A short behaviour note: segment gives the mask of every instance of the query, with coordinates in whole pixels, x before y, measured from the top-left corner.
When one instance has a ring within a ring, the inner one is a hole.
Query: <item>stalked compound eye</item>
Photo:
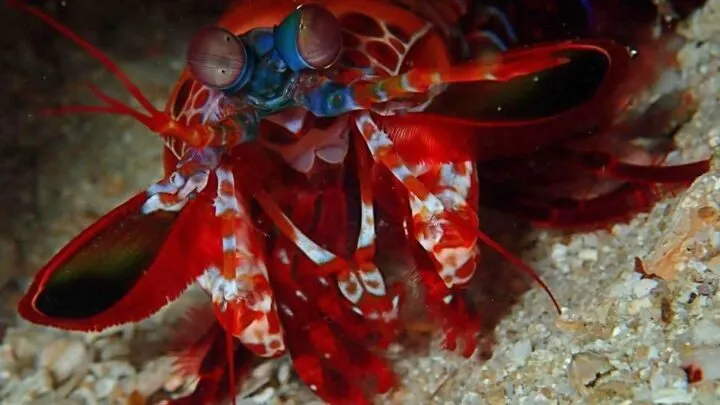
[[[187,65],[192,75],[199,81],[209,87],[221,90],[238,89],[242,87],[250,76],[251,64],[247,51],[242,41],[232,33],[220,27],[212,26],[200,30],[191,41],[187,54]]]
[[[327,9],[317,4],[307,4],[299,6],[274,29],[275,46],[283,59],[293,71],[300,71],[304,69],[324,69],[330,67],[338,58],[342,50],[342,35],[340,21]]]

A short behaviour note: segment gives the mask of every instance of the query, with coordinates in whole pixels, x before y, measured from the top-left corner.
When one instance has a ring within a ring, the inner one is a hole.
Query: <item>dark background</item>
[[[103,161],[111,158],[99,155],[93,145],[116,130],[118,123],[132,124],[125,118],[93,116],[89,125],[80,123],[77,116],[61,118],[38,116],[37,111],[71,100],[75,102],[93,102],[90,93],[83,86],[88,79],[127,102],[129,98],[99,64],[74,44],[43,23],[2,1],[0,5],[0,94],[0,286],[4,285],[10,275],[33,271],[38,262],[32,256],[44,256],[43,240],[39,237],[62,212],[48,212],[50,208],[62,211],[64,182],[71,174],[63,167],[52,167],[54,159],[65,153],[68,147],[73,150],[72,160],[92,162],[98,172],[110,173],[114,167],[103,168]],[[100,2],[92,0],[36,1],[28,2],[39,6],[111,56],[123,69],[145,63],[149,72],[128,72],[161,108],[178,72],[187,38],[195,29],[216,19],[226,5],[226,0],[131,0]],[[58,188],[57,193],[42,202],[45,186]],[[151,141],[152,135],[144,132],[143,137]]]

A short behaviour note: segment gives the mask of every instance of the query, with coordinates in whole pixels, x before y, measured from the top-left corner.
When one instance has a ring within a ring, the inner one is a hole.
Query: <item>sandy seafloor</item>
[[[509,219],[496,220],[494,236],[504,242],[521,238],[522,255],[544,278],[564,306],[564,317],[556,317],[546,295],[534,286],[525,294],[526,282],[496,260],[487,260],[494,270],[479,281],[502,280],[479,288],[491,311],[503,316],[486,316],[487,334],[482,343],[487,360],[467,360],[434,348],[412,351],[399,345],[391,351],[402,384],[377,402],[390,404],[720,404],[720,369],[705,368],[706,381],[690,385],[682,366],[693,357],[720,362],[720,172],[710,172],[681,196],[661,202],[649,213],[605,231],[567,235],[558,232],[524,231],[524,227]],[[181,315],[187,298],[144,323],[93,335],[66,333],[30,325],[16,318],[13,308],[29,276],[72,236],[127,197],[159,178],[162,143],[130,119],[107,116],[37,117],[33,110],[66,102],[91,100],[82,86],[89,79],[117,95],[120,88],[111,75],[72,44],[30,18],[8,8],[0,5],[0,64],[3,94],[0,98],[0,341],[0,404],[149,404],[167,393],[186,391],[193,382],[172,375],[171,360],[159,351],[169,335],[168,320]],[[222,7],[221,1],[206,1],[202,10],[186,1],[126,1],[102,3],[68,1],[62,19],[111,55],[157,105],[161,107],[180,68],[187,37],[199,26],[212,21]],[[665,77],[654,96],[679,88],[692,88],[699,102],[699,110],[677,135],[680,148],[673,161],[689,161],[707,156],[720,138],[720,0],[712,0],[680,28],[687,43],[680,52],[680,70]],[[243,404],[308,404],[316,400],[291,372],[285,359],[259,366],[245,387]],[[635,270],[635,257],[643,259],[646,270],[673,279],[642,278]],[[62,10],[62,2],[47,2]]]

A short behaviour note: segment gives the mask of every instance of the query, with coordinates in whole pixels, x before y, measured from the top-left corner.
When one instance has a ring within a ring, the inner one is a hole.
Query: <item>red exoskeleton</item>
[[[478,242],[489,245],[539,281],[533,271],[480,231],[477,207],[481,202],[549,227],[601,226],[650,207],[658,197],[657,183],[685,184],[708,169],[706,161],[670,167],[657,164],[660,159],[630,142],[642,136],[618,129],[617,121],[633,94],[624,88],[627,78],[638,74],[632,49],[605,38],[563,40],[537,26],[532,46],[513,46],[523,40],[502,9],[469,1],[374,0],[282,1],[237,1],[214,26],[202,30],[189,44],[188,62],[164,110],[156,109],[118,68],[97,49],[36,8],[12,2],[62,32],[110,69],[145,110],[138,111],[92,87],[104,105],[62,107],[59,112],[96,112],[131,115],[165,140],[165,177],[100,219],[60,251],[40,272],[19,306],[20,313],[30,321],[59,328],[88,331],[145,319],[197,282],[211,297],[216,320],[193,347],[205,358],[192,370],[201,376],[196,393],[175,403],[209,404],[232,393],[251,356],[272,357],[289,354],[301,379],[326,402],[342,404],[368,403],[373,393],[387,392],[396,380],[381,351],[396,339],[405,295],[420,291],[427,309],[443,330],[445,347],[470,357],[475,350],[480,321],[465,301],[465,288],[478,269]],[[564,90],[547,90],[570,76],[586,91],[561,107],[541,108],[536,97]],[[376,260],[384,253],[406,257],[412,264],[398,276]],[[534,102],[531,114],[520,120],[514,107],[530,101]],[[591,16],[595,11],[588,2],[571,2]]]

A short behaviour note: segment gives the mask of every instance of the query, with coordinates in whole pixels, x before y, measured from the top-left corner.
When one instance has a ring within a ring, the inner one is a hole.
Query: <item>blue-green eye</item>
[[[334,15],[326,8],[317,4],[306,4],[300,6],[281,22],[274,30],[275,46],[283,59],[293,71],[300,71],[306,69],[325,69],[331,66],[338,58],[342,50],[342,35],[340,23]]]
[[[197,80],[209,87],[221,90],[238,89],[244,85],[250,76],[251,65],[246,48],[241,40],[229,31],[219,27],[213,26],[200,30],[191,41],[187,55],[187,64],[190,72]]]

